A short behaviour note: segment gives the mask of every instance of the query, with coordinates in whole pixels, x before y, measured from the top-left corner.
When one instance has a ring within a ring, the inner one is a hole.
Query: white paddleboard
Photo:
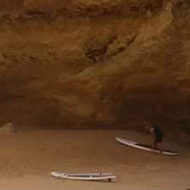
[[[64,179],[80,180],[91,181],[95,181],[106,180],[111,181],[111,180],[116,178],[117,177],[113,175],[110,173],[96,173],[80,174],[70,174],[59,172],[51,172],[51,175],[54,177]]]
[[[170,151],[166,150],[164,150],[161,152],[158,150],[153,149],[150,147],[146,145],[144,145],[134,141],[128,140],[121,138],[117,137],[116,140],[118,142],[124,145],[125,145],[135,148],[148,151],[156,153],[161,153],[165,155],[176,156],[180,154],[177,152]]]

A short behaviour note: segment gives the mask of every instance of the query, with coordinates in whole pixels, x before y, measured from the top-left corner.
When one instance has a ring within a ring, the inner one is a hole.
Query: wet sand
[[[148,134],[140,132],[124,131],[88,130],[67,131],[55,130],[28,130],[20,131],[10,136],[1,136],[0,141],[0,190],[34,190],[50,190],[54,189],[59,190],[75,190],[79,189],[88,190],[103,190],[107,189],[114,190],[179,190],[185,190],[190,187],[189,177],[190,175],[190,153],[188,144],[182,144],[179,148],[179,142],[175,142],[173,138],[169,137],[165,137],[165,148],[173,150],[180,150],[180,156],[176,157],[172,157],[148,152],[120,145],[115,141],[115,137],[119,136],[124,138],[138,141],[142,143],[151,144],[153,138]],[[50,175],[50,171],[61,171],[69,173],[107,172],[110,172],[116,175],[117,179],[113,183],[105,182],[90,182],[54,179]]]

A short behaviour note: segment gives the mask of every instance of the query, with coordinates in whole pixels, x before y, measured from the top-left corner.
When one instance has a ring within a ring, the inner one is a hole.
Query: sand
[[[190,187],[189,177],[190,175],[190,153],[188,144],[183,144],[179,145],[173,138],[166,137],[165,142],[165,146],[173,150],[180,150],[180,157],[174,157],[166,156],[135,149],[118,144],[114,138],[118,136],[130,139],[137,140],[140,142],[151,143],[152,139],[150,135],[142,132],[122,131],[96,130],[79,130],[75,131],[53,130],[22,130],[10,136],[0,136],[0,190],[63,190],[106,190],[171,190],[185,190]],[[69,173],[107,172],[111,172],[118,177],[113,183],[105,182],[90,182],[66,180],[59,180],[50,176],[50,171],[63,171]]]

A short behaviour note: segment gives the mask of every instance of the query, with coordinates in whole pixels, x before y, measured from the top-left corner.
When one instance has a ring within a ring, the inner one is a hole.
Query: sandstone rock
[[[92,125],[106,126],[113,125],[117,127],[128,122],[144,121],[145,120],[167,122],[172,120],[174,123],[180,119],[188,119],[190,115],[190,84],[189,80],[190,64],[190,39],[189,35],[190,27],[189,1],[157,0],[132,0],[128,1],[124,0],[113,1],[109,0],[76,0],[70,1],[36,0],[14,1],[20,6],[12,5],[10,0],[2,4],[0,18],[0,93],[0,106],[2,111],[0,121],[4,122],[13,119],[19,123],[45,125],[59,125],[63,127],[71,125],[75,126]]]

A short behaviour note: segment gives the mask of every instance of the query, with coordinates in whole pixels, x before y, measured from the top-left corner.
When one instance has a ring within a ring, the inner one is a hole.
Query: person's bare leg
[[[155,149],[156,151],[157,147],[157,142],[158,141],[154,140],[153,149]]]
[[[163,152],[163,146],[162,142],[158,142],[160,143],[157,143],[157,147],[159,151],[160,149],[160,152]]]

